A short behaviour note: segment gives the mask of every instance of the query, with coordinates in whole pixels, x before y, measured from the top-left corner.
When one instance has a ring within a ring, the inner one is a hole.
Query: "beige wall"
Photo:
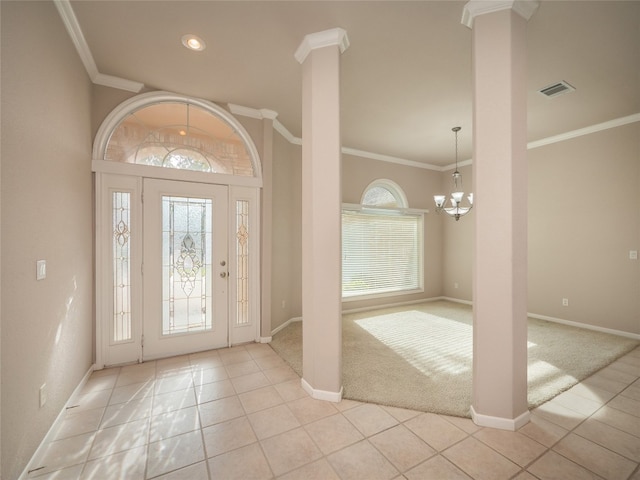
[[[640,250],[640,141],[640,122],[528,150],[529,178],[529,212],[528,309],[531,313],[640,335],[640,260],[629,260],[629,250]],[[444,229],[444,256],[445,260],[443,292],[445,296],[471,301],[471,284],[473,224],[468,216],[457,222],[448,221]],[[471,166],[462,171],[465,179],[471,175]],[[562,298],[569,298],[569,307],[562,307]],[[460,284],[457,290],[452,286],[456,280]]]
[[[73,391],[92,364],[92,187],[90,166],[91,136],[90,100],[91,84],[68,35],[52,2],[1,2],[2,16],[2,187],[2,349],[2,478],[11,479],[17,478]],[[47,260],[47,279],[40,281],[35,280],[35,262],[40,259]],[[39,408],[39,387],[46,381],[49,399],[43,408]]]
[[[640,260],[629,260],[629,250],[640,250],[640,122],[529,150],[529,312],[616,330],[640,334]],[[562,307],[562,298],[569,298],[569,307]]]
[[[301,262],[301,148],[296,145],[292,145],[279,134],[274,134],[273,174],[273,221],[272,280],[272,330],[292,318],[300,316],[302,311],[301,298],[302,294],[301,285],[302,279]]]
[[[473,209],[470,213],[456,221],[443,213],[441,215],[443,219],[443,277],[442,291],[444,296],[470,302],[472,298],[472,265],[473,257],[474,213]],[[472,192],[472,166],[459,167],[462,177],[465,194]],[[452,171],[442,172],[443,189],[442,194],[449,195],[453,182],[451,175]]]
[[[119,105],[130,98],[137,95],[136,93],[113,88],[99,85],[93,83],[92,88],[91,121],[91,138],[94,139],[101,125],[107,116]]]

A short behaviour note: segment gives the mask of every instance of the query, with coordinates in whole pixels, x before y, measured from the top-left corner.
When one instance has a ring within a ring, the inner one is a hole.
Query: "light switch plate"
[[[633,260],[637,260],[638,258],[638,251],[636,250],[630,250],[629,255],[629,259]]]
[[[38,260],[36,263],[36,280],[42,280],[46,278],[46,260]]]

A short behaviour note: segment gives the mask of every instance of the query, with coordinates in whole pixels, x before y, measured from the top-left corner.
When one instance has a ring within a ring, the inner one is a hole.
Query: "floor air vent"
[[[557,83],[547,86],[539,90],[539,92],[547,97],[554,97],[566,93],[570,92],[575,90],[575,88],[565,81],[562,81]]]

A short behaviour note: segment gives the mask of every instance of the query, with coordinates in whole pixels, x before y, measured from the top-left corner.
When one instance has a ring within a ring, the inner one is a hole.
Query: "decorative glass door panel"
[[[227,187],[174,181],[144,179],[144,328],[143,359],[150,359],[228,346],[227,229]]]
[[[163,326],[162,335],[170,335],[210,330],[212,326],[212,300],[211,291],[212,253],[208,247],[211,243],[212,227],[212,200],[208,198],[197,198],[162,196],[163,230],[162,234],[163,248]]]

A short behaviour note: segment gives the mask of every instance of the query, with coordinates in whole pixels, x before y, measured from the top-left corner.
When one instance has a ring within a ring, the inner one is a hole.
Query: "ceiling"
[[[305,35],[337,27],[346,29],[350,45],[341,57],[341,125],[343,146],[368,152],[435,166],[450,165],[454,160],[453,126],[461,126],[459,160],[471,158],[472,105],[471,30],[460,23],[465,1],[144,1],[70,1],[99,73],[143,83],[146,89],[159,89],[202,98],[222,104],[228,103],[278,112],[277,120],[296,137],[301,137],[301,66],[293,56]],[[543,1],[528,24],[528,142],[532,142],[640,112],[640,1],[567,1]],[[562,80],[576,87],[575,92],[548,99],[536,90]],[[203,52],[188,51],[180,42],[184,34],[197,34],[208,46]]]

